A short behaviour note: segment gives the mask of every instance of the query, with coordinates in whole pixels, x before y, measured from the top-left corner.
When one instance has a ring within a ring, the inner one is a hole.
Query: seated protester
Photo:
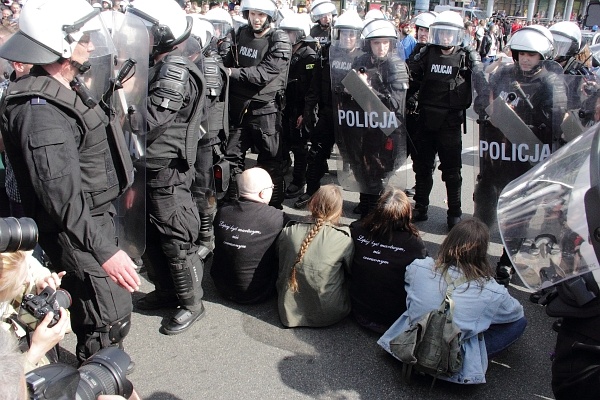
[[[523,332],[527,323],[520,303],[510,295],[505,287],[497,283],[494,278],[495,272],[487,258],[487,252],[489,241],[489,232],[485,224],[475,218],[458,222],[441,244],[437,260],[430,258],[416,260],[407,267],[405,278],[407,297],[407,310],[379,340],[378,344],[391,353],[390,342],[431,310],[438,309],[446,293],[446,274],[456,282],[456,287],[451,296],[455,304],[453,314],[454,322],[461,332],[463,363],[459,372],[451,377],[438,376],[438,378],[461,384],[474,384],[485,383],[485,374],[488,364],[488,358],[492,358],[519,338]]]
[[[279,257],[279,276],[277,280],[278,304],[280,319],[285,327],[296,327],[300,326],[321,327],[336,323],[348,315],[350,311],[349,282],[347,276],[353,253],[353,245],[349,229],[338,225],[342,212],[343,201],[340,187],[331,184],[323,186],[315,192],[308,204],[308,209],[311,213],[312,222],[300,222],[292,221],[285,226],[277,242]]]
[[[255,303],[265,300],[275,292],[275,281],[277,277],[278,261],[274,243],[286,221],[282,211],[268,205],[272,195],[273,183],[269,174],[262,168],[252,168],[243,172],[237,179],[239,199],[219,209],[214,220],[215,244],[211,275],[217,288],[223,297],[241,303]]]
[[[1,318],[0,325],[1,329],[12,333],[17,337],[21,350],[26,353],[25,370],[27,372],[37,367],[57,361],[57,354],[51,352],[70,328],[69,316],[65,309],[61,308],[61,316],[57,324],[52,327],[48,327],[52,320],[53,314],[49,312],[33,331],[19,316],[19,311],[24,294],[39,294],[47,285],[56,290],[66,272],[52,273],[43,266],[32,256],[32,252],[18,251],[17,252],[5,253],[0,253],[0,312]]]
[[[421,259],[427,257],[427,251],[417,229],[411,222],[411,205],[404,191],[397,188],[389,187],[378,200],[376,207],[363,219],[353,222],[350,227],[355,250],[352,265],[352,276],[350,290],[352,312],[359,324],[378,333],[384,333],[406,310],[406,293],[404,285],[405,268],[416,259]]]

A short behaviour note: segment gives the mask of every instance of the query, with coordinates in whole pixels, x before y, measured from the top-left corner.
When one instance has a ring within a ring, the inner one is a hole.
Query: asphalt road
[[[209,274],[210,263],[206,264],[203,282],[206,316],[183,334],[176,336],[164,336],[158,332],[161,321],[173,311],[145,312],[134,309],[131,331],[125,342],[126,350],[137,365],[130,378],[143,399],[166,399],[435,399],[553,399],[550,383],[551,355],[556,337],[551,328],[553,320],[545,315],[543,308],[530,302],[527,293],[515,278],[510,292],[523,303],[529,324],[522,338],[489,365],[486,384],[472,386],[456,385],[438,380],[430,390],[431,378],[425,377],[415,378],[410,386],[400,381],[401,364],[376,345],[379,336],[358,326],[350,317],[329,328],[283,328],[278,317],[276,299],[257,305],[242,306],[219,298]],[[435,255],[447,231],[446,222],[445,188],[437,170],[428,221],[417,223],[430,255]],[[463,180],[463,200],[465,216],[472,215],[473,171],[472,136],[464,135]],[[358,216],[351,213],[358,200],[358,193],[344,192],[345,223],[349,223]],[[498,232],[493,232],[490,256],[494,264],[502,253]],[[71,361],[75,345],[74,335],[70,335],[63,343],[65,361]],[[145,278],[139,293],[134,294],[134,300],[154,288]],[[286,200],[284,211],[293,214],[306,214],[292,208],[293,200]],[[326,182],[336,182],[334,173],[325,176]],[[329,167],[335,171],[335,154]],[[413,173],[408,170],[410,181]]]

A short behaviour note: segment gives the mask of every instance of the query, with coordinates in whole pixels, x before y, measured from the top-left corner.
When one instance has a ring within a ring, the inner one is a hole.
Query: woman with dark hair
[[[494,278],[494,271],[487,258],[489,239],[488,227],[476,218],[460,221],[442,242],[436,261],[429,257],[422,260],[416,260],[407,267],[405,278],[407,297],[407,310],[385,333],[377,343],[392,354],[390,342],[429,312],[439,307],[446,294],[447,287],[446,275],[456,286],[451,296],[454,302],[453,321],[461,332],[461,349],[463,357],[463,363],[459,372],[449,377],[440,375],[437,378],[463,384],[475,384],[484,383],[489,358],[493,357],[517,340],[523,332],[527,324],[521,304],[509,294],[507,288],[497,283]]]
[[[404,191],[398,188],[389,187],[378,200],[376,207],[364,218],[351,224],[350,227],[355,249],[352,265],[352,276],[350,291],[353,314],[360,325],[379,333],[385,332],[406,310],[406,292],[404,288],[404,278],[406,267],[416,259],[421,259],[427,257],[427,251],[417,229],[411,222],[411,205]]]
[[[304,326],[317,327],[327,326],[336,323],[348,315],[350,311],[347,274],[352,259],[353,245],[348,227],[338,226],[342,212],[343,201],[340,187],[331,184],[320,187],[311,198],[308,205],[312,220],[308,223],[292,221],[283,229],[278,239],[279,263],[279,275],[277,283],[279,314],[283,325],[290,327]]]

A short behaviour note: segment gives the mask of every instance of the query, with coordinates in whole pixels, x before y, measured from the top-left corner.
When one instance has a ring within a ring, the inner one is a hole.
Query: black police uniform
[[[206,83],[206,98],[205,111],[201,123],[202,136],[198,143],[195,167],[195,177],[191,188],[199,213],[201,222],[200,233],[201,255],[207,254],[214,248],[214,231],[212,225],[217,207],[217,189],[215,185],[215,178],[213,170],[213,166],[218,163],[223,156],[221,145],[226,142],[229,133],[228,118],[228,85],[229,79],[221,58],[215,51],[208,48],[196,63],[199,70],[203,72]]]
[[[328,169],[327,163],[335,143],[334,126],[333,96],[331,78],[332,72],[330,66],[329,54],[331,46],[329,42],[320,47],[312,78],[310,88],[305,97],[305,103],[303,119],[304,123],[314,118],[315,106],[318,110],[318,119],[310,138],[311,144],[307,159],[306,185],[307,183],[306,193],[300,197],[294,206],[302,209],[307,203],[309,199],[320,187],[320,181]],[[339,73],[345,75],[351,67],[351,61],[340,67]]]
[[[224,60],[224,65],[231,68],[230,81],[230,134],[225,154],[226,158],[232,165],[233,179],[245,169],[245,152],[253,146],[258,151],[257,166],[265,169],[271,176],[274,186],[270,205],[281,209],[284,196],[283,157],[283,149],[280,136],[282,123],[281,112],[291,54],[291,45],[287,35],[283,30],[270,29],[264,36],[256,38],[250,26],[244,26],[238,31],[236,44]]]
[[[544,153],[548,156],[560,147],[561,125],[567,107],[567,91],[565,82],[560,74],[540,66],[532,73],[523,73],[516,64],[502,68],[489,78],[493,98],[499,97],[506,101],[525,124],[529,126],[535,136],[545,147],[521,152],[516,156],[511,151],[499,157],[491,151],[485,151],[484,157],[480,157],[480,170],[476,180],[476,185],[474,193],[475,209],[474,215],[490,226],[495,222],[496,210],[499,195],[506,185],[532,168],[535,163],[543,161],[542,157]],[[495,145],[508,147],[512,145],[521,147],[519,143],[511,143],[500,130],[485,121],[480,130],[479,147],[491,148]],[[501,265],[511,265],[508,260]]]
[[[147,150],[146,160],[147,230],[146,249],[143,259],[150,279],[155,285],[157,294],[167,301],[173,302],[176,297],[183,309],[171,319],[176,329],[178,315],[183,316],[187,310],[193,313],[203,313],[201,280],[203,272],[203,262],[198,255],[200,222],[198,211],[191,192],[191,187],[195,174],[194,165],[199,137],[199,128],[205,100],[205,84],[202,74],[194,64],[185,57],[170,55],[161,60],[150,70],[149,81]]]
[[[462,216],[461,201],[461,191],[462,179],[461,172],[462,162],[461,158],[462,144],[461,127],[466,109],[470,106],[472,98],[471,87],[471,73],[482,74],[482,65],[476,50],[455,46],[449,55],[443,54],[440,46],[428,45],[422,49],[411,65],[411,89],[419,91],[419,133],[413,138],[416,151],[412,155],[416,184],[414,197],[416,214],[415,219],[425,219],[429,202],[429,196],[433,186],[433,175],[436,152],[439,156],[440,164],[439,168],[442,172],[442,179],[446,184],[449,220]]]
[[[314,115],[308,121],[304,122],[301,130],[297,128],[297,121],[299,116],[303,116],[305,104],[305,96],[311,82],[316,59],[316,52],[311,48],[311,44],[303,41],[298,49],[293,53],[290,64],[286,92],[286,104],[283,113],[283,129],[282,133],[284,141],[284,155],[289,153],[290,149],[294,155],[294,165],[291,184],[301,189],[304,185],[306,180],[306,173],[309,135],[314,127]]]
[[[388,174],[395,170],[401,140],[405,140],[397,129],[387,137],[379,128],[360,128],[357,135],[351,135],[356,139],[360,138],[360,143],[350,141],[344,146],[346,150],[355,149],[358,153],[357,159],[353,160],[351,167],[355,172],[355,176],[361,187],[360,200],[362,205],[361,212],[363,216],[375,208],[379,195],[384,190],[383,183]],[[392,48],[389,55],[381,60],[374,60],[370,48],[371,44],[367,43],[368,52],[355,60],[351,68],[357,71],[364,69],[372,90],[389,110],[395,113],[400,127],[405,125],[403,115],[406,91],[409,79],[406,65]]]
[[[77,336],[77,357],[81,362],[102,348],[113,345],[122,346],[123,338],[128,334],[132,305],[130,293],[112,281],[102,266],[119,250],[116,244],[113,216],[115,211],[111,203],[124,188],[118,172],[124,168],[107,137],[108,119],[100,107],[88,108],[73,91],[52,78],[40,66],[34,66],[29,75],[11,84],[7,90],[2,131],[7,153],[12,162],[22,198],[25,215],[34,219],[39,229],[39,242],[51,261],[54,272],[67,271],[60,285],[71,294],[73,303],[70,308],[72,329]]]
[[[309,33],[312,38],[316,39],[321,46],[322,46],[329,42],[329,39],[331,28],[330,26],[323,27],[318,21],[316,24],[312,26]]]

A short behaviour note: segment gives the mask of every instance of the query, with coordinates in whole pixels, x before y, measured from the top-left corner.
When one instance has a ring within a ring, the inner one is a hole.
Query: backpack
[[[463,276],[453,282],[446,273],[444,276],[447,286],[445,296],[438,309],[428,312],[417,321],[411,324],[409,328],[390,341],[391,352],[403,363],[402,378],[404,382],[409,383],[413,367],[417,371],[433,376],[432,388],[438,376],[452,376],[460,370],[463,360],[461,349],[461,331],[454,323],[453,318],[454,302],[451,297],[453,290],[468,280]]]

